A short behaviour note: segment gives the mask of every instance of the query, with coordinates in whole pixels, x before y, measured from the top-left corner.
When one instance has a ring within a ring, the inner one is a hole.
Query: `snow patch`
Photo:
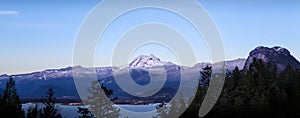
[[[157,66],[163,66],[167,63],[165,62],[160,61],[160,59],[151,54],[152,55],[147,56],[149,55],[142,55],[134,59],[128,66],[130,68],[145,68]]]

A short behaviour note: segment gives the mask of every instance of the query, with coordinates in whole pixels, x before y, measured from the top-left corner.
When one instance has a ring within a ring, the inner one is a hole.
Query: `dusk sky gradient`
[[[0,74],[12,74],[27,73],[35,71],[41,71],[47,69],[60,68],[72,66],[73,50],[76,36],[82,22],[88,14],[101,0],[50,0],[46,1],[34,0],[18,1],[20,0],[1,0],[0,3],[0,68]],[[205,8],[212,18],[218,28],[223,40],[227,60],[242,58],[246,58],[251,50],[258,46],[269,46],[267,47],[280,46],[286,48],[299,60],[300,56],[300,0],[242,0],[197,0]],[[162,59],[160,60],[173,61],[172,56],[167,56],[159,50],[154,50],[150,52],[151,47],[144,47],[149,52],[144,52],[145,54],[152,53]],[[198,62],[210,61],[208,57],[203,58],[199,58]],[[103,63],[99,62],[96,66],[108,66],[105,60]],[[144,51],[137,51],[132,58],[143,53]],[[205,44],[203,41],[199,41],[204,44],[199,44],[202,49]],[[96,55],[96,59],[102,59],[101,55]],[[126,0],[124,0],[124,5],[126,5]],[[193,43],[194,47],[198,45]],[[207,49],[203,49],[205,52]]]

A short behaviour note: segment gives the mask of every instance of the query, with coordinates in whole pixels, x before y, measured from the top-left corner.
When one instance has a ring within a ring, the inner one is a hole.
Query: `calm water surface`
[[[143,118],[152,118],[155,114],[156,107],[154,107],[158,104],[152,104],[150,105],[117,105],[120,109],[120,118],[126,118],[128,115],[128,118],[138,118],[142,117],[140,115],[134,112],[143,113]],[[78,107],[86,107],[84,106],[74,106],[64,105],[60,105],[61,111],[60,111],[63,117],[68,118],[78,118],[79,114],[77,113]],[[23,108],[24,108],[26,112],[26,110],[29,106],[33,106],[35,104],[29,103],[27,104],[23,104]]]

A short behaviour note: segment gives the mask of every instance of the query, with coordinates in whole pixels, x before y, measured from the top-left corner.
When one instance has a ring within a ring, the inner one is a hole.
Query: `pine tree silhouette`
[[[201,79],[199,79],[199,83],[196,90],[195,96],[191,103],[188,107],[186,111],[179,117],[181,118],[185,118],[187,117],[192,118],[196,118],[198,117],[198,113],[205,95],[211,78],[212,71],[212,67],[207,65],[208,66],[204,67],[202,71],[200,71],[201,77]]]
[[[78,107],[78,111],[77,112],[81,114],[79,117],[80,118],[95,118],[95,116],[87,109],[89,108],[86,108]]]
[[[47,98],[46,103],[44,103],[45,106],[43,107],[42,112],[40,117],[43,118],[62,118],[61,114],[59,113],[60,111],[60,109],[58,105],[57,106],[55,100],[57,99],[54,96],[55,92],[53,91],[52,87],[49,87],[48,91],[47,92]]]
[[[18,94],[17,91],[16,87],[15,82],[12,76],[10,76],[8,81],[6,82],[6,86],[2,98],[1,96],[0,105],[0,114],[4,116],[8,116],[12,118],[21,118],[25,115],[23,110],[22,109],[22,105]]]
[[[88,89],[89,95],[85,101],[86,105],[87,103],[88,108],[93,115],[94,116],[98,118],[105,118],[103,117],[111,118],[115,118],[120,116],[119,112],[120,110],[117,106],[116,107],[112,101],[113,101],[117,99],[117,97],[112,98],[111,96],[113,93],[113,91],[102,84],[101,86],[99,83],[99,81],[93,81],[92,84],[92,86]]]

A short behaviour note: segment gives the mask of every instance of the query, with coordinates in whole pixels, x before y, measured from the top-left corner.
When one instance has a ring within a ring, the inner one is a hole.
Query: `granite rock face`
[[[287,67],[285,66],[289,65],[294,69],[300,69],[300,64],[298,60],[293,56],[290,53],[287,49],[277,46],[271,48],[267,47],[260,46],[251,51],[249,55],[245,64],[244,69],[248,70],[251,63],[252,63],[254,58],[259,59],[266,63],[270,62],[272,64],[276,65],[278,70],[278,71],[282,71]]]

